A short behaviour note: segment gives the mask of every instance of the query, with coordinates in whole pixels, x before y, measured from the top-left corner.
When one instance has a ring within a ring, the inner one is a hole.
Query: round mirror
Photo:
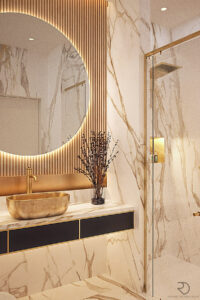
[[[0,150],[13,154],[26,155],[34,155],[43,154],[55,150],[71,139],[79,129],[86,115],[89,99],[89,83],[87,73],[82,59],[77,51],[68,39],[59,31],[49,24],[43,21],[31,16],[16,13],[0,13]]]

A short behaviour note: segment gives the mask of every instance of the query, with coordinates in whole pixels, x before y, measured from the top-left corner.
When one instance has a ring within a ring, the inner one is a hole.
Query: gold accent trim
[[[56,224],[65,223],[70,222],[77,221],[80,219],[73,219],[69,220],[64,220],[54,221],[47,223],[39,223],[31,225],[19,227],[14,228],[10,227],[9,231],[13,231],[23,229],[38,227],[43,226],[47,226],[53,224],[53,225]],[[6,231],[8,230],[3,230]]]
[[[83,238],[80,238],[80,240],[91,239],[97,237],[99,237],[107,235],[116,234],[116,233],[129,232],[134,230],[134,228],[129,229],[121,230],[118,231],[106,233],[101,234],[87,237]],[[47,244],[46,246],[48,246]],[[21,251],[23,251],[22,249]]]
[[[119,213],[121,212],[117,213],[111,213],[105,214],[107,213],[97,216],[93,216],[86,218],[85,217],[81,218],[65,220],[54,221],[46,223],[39,223],[31,225],[19,227],[13,228],[11,227],[9,230],[11,231],[23,229],[28,228],[32,228],[40,226],[44,226],[53,224],[57,224],[61,223],[77,221],[82,220],[86,220],[95,218],[100,217],[115,215],[126,213],[133,212],[133,213],[136,211],[132,210],[134,211],[130,211]],[[7,229],[3,230],[1,231],[7,231]],[[11,226],[10,224],[9,226]]]
[[[124,212],[123,211],[119,212],[115,213],[117,212],[113,212],[105,213],[100,215],[88,217],[87,218],[83,217],[84,218],[79,218],[79,220],[84,220],[96,218],[106,216],[119,215],[132,212],[133,214],[135,211],[136,210],[133,210]]]
[[[82,174],[66,174],[64,175],[38,175],[38,181],[35,182],[33,186],[33,192],[58,191],[62,191],[82,189],[88,189],[93,187],[90,181]],[[26,193],[26,176],[18,176],[14,177],[0,177],[0,196],[6,196],[16,194],[22,194]],[[105,177],[104,183],[104,187],[108,186],[107,185],[107,178]]]
[[[21,252],[28,251],[36,249],[38,249],[46,247],[50,247],[50,246],[62,244],[72,242],[79,241],[79,239],[74,239],[76,240],[71,240],[63,242],[56,243],[42,246],[20,250],[0,254],[0,257],[6,255],[11,254],[9,255]],[[94,238],[103,236],[113,234],[125,232],[128,232],[134,229],[134,228],[130,229],[122,230],[119,231],[107,233],[99,235],[92,236],[84,238],[80,238],[80,240],[82,240]]]
[[[170,48],[178,45],[197,37],[200,36],[200,31],[197,31],[197,32],[190,34],[184,37],[172,42],[165,45],[161,47],[147,53],[145,55],[146,58],[156,54],[164,51]]]
[[[97,236],[100,236],[108,234],[112,234],[112,233],[129,231],[134,229],[134,218],[133,221],[133,228],[122,230],[114,232],[107,233],[99,235],[91,236],[92,237],[81,238],[80,221],[83,220],[91,219],[99,217],[108,216],[126,213],[132,212],[134,215],[134,212],[136,211],[132,210],[131,211],[115,213],[116,212],[102,214],[102,215],[87,217],[89,218],[82,218],[67,220],[61,220],[53,222],[45,223],[39,223],[27,226],[20,227],[8,229],[1,230],[0,232],[7,232],[7,253],[4,253],[0,254],[0,256],[3,255],[11,253],[15,253],[23,251],[31,250],[32,249],[36,249],[53,245],[67,243],[76,240],[73,240],[57,243],[41,246],[31,248],[15,251],[9,252],[9,232],[11,231],[18,230],[26,228],[32,228],[36,227],[49,225],[54,224],[58,224],[60,223],[78,221],[79,223],[79,236],[77,240],[75,241],[83,239],[93,238]]]
[[[84,81],[82,81],[71,86],[64,89],[65,92],[79,86],[85,84],[86,83],[85,79]]]
[[[10,154],[0,151],[0,178],[6,178],[6,186],[0,184],[1,188],[0,195],[16,194],[23,190],[22,185],[23,179],[13,180],[13,184],[8,185],[7,177],[21,176],[25,176],[25,170],[28,165],[33,168],[33,173],[39,177],[44,175],[59,176],[61,183],[54,176],[55,183],[52,179],[53,189],[49,183],[38,185],[37,191],[46,191],[62,189],[74,189],[89,188],[88,182],[80,180],[74,182],[77,178],[74,170],[74,166],[79,167],[80,163],[77,158],[80,150],[81,138],[82,133],[85,131],[87,138],[91,130],[98,131],[106,131],[107,127],[106,123],[107,115],[106,101],[107,85],[107,48],[106,44],[107,36],[107,6],[105,0],[55,0],[51,1],[47,0],[33,0],[29,1],[19,0],[7,0],[5,1],[0,1],[0,13],[13,12],[27,14],[47,22],[52,25],[66,35],[79,52],[85,64],[89,79],[90,85],[90,99],[88,111],[85,119],[80,129],[74,137],[67,143],[60,148],[52,152],[43,155],[31,156],[22,156]],[[70,176],[70,183],[65,180],[70,173],[76,177]],[[20,181],[20,188],[16,183]],[[55,187],[59,184],[59,188]]]
[[[5,253],[0,254],[0,257],[4,255],[6,255],[10,254],[10,255],[21,252],[28,251],[36,249],[38,249],[54,245],[57,245],[66,243],[76,241],[79,239],[74,239],[76,240],[72,240],[56,243],[50,244],[42,246],[34,247],[21,250],[13,251]]]
[[[143,256],[144,262],[144,275],[143,292],[146,293],[147,291],[147,224],[148,226],[147,221],[147,61],[145,56],[144,59],[144,258]]]
[[[9,240],[9,230],[7,230],[7,253],[10,253],[10,249]]]
[[[150,153],[152,157],[152,161],[155,163],[164,163],[165,161],[165,141],[164,137],[153,137],[155,138],[150,137]],[[154,148],[154,152],[153,154],[153,150]],[[156,156],[156,161],[155,159]]]
[[[81,227],[81,224],[80,223],[81,219],[79,219],[79,239],[80,241],[81,231],[80,233],[81,229],[80,231]]]

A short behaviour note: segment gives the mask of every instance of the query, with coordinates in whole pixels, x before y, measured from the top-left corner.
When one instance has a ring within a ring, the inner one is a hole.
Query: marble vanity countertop
[[[108,202],[103,205],[97,206],[87,203],[82,203],[70,204],[66,213],[62,215],[58,216],[42,218],[38,219],[26,220],[17,220],[12,218],[6,208],[0,210],[0,231],[27,227],[36,226],[54,223],[70,221],[75,220],[84,219],[101,216],[106,215],[110,215],[114,214],[130,212],[134,211],[134,206],[129,204],[124,204],[113,202]]]

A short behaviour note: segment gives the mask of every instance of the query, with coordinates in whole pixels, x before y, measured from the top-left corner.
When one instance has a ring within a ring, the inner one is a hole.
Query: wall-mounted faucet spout
[[[195,212],[194,214],[193,212],[193,216],[200,216],[200,212]]]

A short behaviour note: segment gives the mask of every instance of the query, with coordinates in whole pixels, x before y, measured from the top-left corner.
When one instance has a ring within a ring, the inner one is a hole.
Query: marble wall
[[[134,203],[136,210],[136,227],[129,237],[129,241],[134,246],[129,249],[127,256],[133,257],[133,263],[132,267],[134,271],[131,273],[129,268],[123,272],[115,275],[123,280],[127,277],[130,285],[138,292],[143,291],[144,277],[144,228],[143,224],[144,220],[144,84],[144,53],[150,51],[150,32],[149,1],[114,0],[109,2],[108,13],[108,80],[108,129],[111,133],[114,141],[119,139],[119,155],[109,171],[108,176],[108,191],[112,198],[117,200],[122,203]]]
[[[198,31],[200,30],[200,18],[199,16],[186,22],[174,28],[173,27],[172,34],[172,39],[175,40],[176,40],[183,37]]]
[[[27,50],[25,49],[17,48],[5,45],[0,45],[1,68],[0,73],[0,95],[21,96],[30,97],[30,90],[28,77],[26,68],[27,62]]]
[[[119,138],[119,154],[108,172],[108,187],[106,191],[106,199],[123,203],[134,203],[136,210],[135,230],[117,233],[75,242],[7,255],[0,256],[0,290],[8,291],[18,297],[27,295],[106,272],[115,279],[125,284],[139,293],[143,290],[144,278],[144,132],[144,72],[143,55],[150,50],[161,46],[189,32],[188,26],[176,28],[173,32],[150,23],[149,0],[110,0],[108,7],[108,25],[107,29],[108,47],[108,63],[107,67],[108,85],[108,130],[112,133],[113,143]],[[167,271],[167,265],[176,267],[172,257],[176,257],[176,262],[182,262],[200,266],[200,248],[198,236],[199,220],[192,217],[192,212],[200,207],[199,172],[200,159],[199,154],[199,146],[198,101],[199,97],[198,82],[199,69],[196,60],[199,48],[198,41],[194,40],[196,44],[191,50],[188,43],[187,47],[170,50],[161,56],[156,56],[155,63],[164,60],[168,63],[180,65],[181,69],[156,80],[155,87],[155,136],[165,136],[165,163],[155,165],[155,247],[154,258],[158,259],[155,284],[160,288],[166,285],[161,279],[166,275],[165,271],[160,278],[159,267]],[[66,49],[58,47],[53,55],[58,56],[60,60],[50,66],[50,72],[55,75],[50,79],[57,84],[51,86],[51,91],[49,95],[49,104],[44,108],[50,111],[50,115],[55,113],[58,96],[61,91],[59,87],[61,68],[61,63],[67,56]],[[151,207],[151,182],[152,168],[150,152],[148,147],[148,259],[148,288],[151,292],[151,261],[152,257],[151,246],[151,220],[152,216]],[[28,78],[26,67],[26,52],[18,51],[19,65],[20,70],[18,74],[21,95],[31,95],[32,88]],[[44,126],[48,130],[43,135],[42,149],[50,150],[50,141],[49,132],[54,126],[50,117]],[[91,201],[91,190],[71,192],[74,202],[85,201]],[[148,96],[148,125],[151,124],[152,110],[152,99]],[[0,81],[0,91],[6,93],[5,82]],[[198,28],[198,18],[190,25],[193,30]],[[62,82],[64,88],[68,87],[68,73]],[[148,141],[152,133],[149,125]],[[166,290],[162,290],[163,296],[166,296]],[[150,96],[150,81],[149,81],[148,92]],[[13,69],[13,74],[19,71]],[[38,98],[38,93],[33,95]],[[149,69],[151,63],[149,59]]]
[[[48,87],[47,101],[44,101],[41,110],[41,114],[47,116],[43,119],[41,127],[42,131],[41,136],[41,153],[45,153],[56,149],[64,144],[74,136],[80,127],[87,112],[89,100],[89,83],[87,74],[82,59],[70,42],[64,43],[52,50],[47,59]],[[81,82],[85,82],[78,87],[75,85]]]
[[[48,289],[54,288],[73,282],[101,274],[106,273],[106,239],[102,236],[60,244],[26,251],[21,251],[17,253],[0,256],[0,291],[6,291],[13,295],[17,298],[33,294]]]
[[[106,271],[113,278],[138,292],[143,291],[144,277],[144,229],[143,225],[144,217],[144,93],[144,73],[143,54],[154,48],[159,47],[186,33],[183,29],[178,28],[172,32],[155,24],[151,24],[149,14],[149,1],[129,0],[109,0],[107,33],[108,41],[108,130],[112,133],[113,143],[119,138],[119,154],[110,169],[108,175],[108,187],[106,191],[106,199],[123,203],[134,203],[136,210],[136,227],[133,231],[111,234],[93,239],[85,252],[84,245],[90,240],[54,246],[3,256],[8,265],[24,274],[20,276],[24,281],[18,284],[17,277],[10,276],[13,268],[9,267],[7,272],[0,274],[1,289],[8,290],[17,295],[24,295],[64,284],[73,280],[77,280],[78,276],[83,279]],[[195,62],[196,52],[186,47],[183,52],[177,49],[169,52],[166,56],[156,57],[156,63],[164,59],[166,62],[183,66],[179,70],[157,80],[155,87],[155,135],[165,137],[165,164],[155,164],[155,258],[164,260],[158,263],[156,284],[160,287],[162,283],[159,277],[159,268],[167,269],[167,264],[176,266],[170,258],[172,256],[185,262],[199,265],[199,247],[198,236],[199,220],[192,218],[192,212],[198,210],[200,198],[198,182],[200,178],[199,169],[200,164],[198,151],[199,145],[198,133],[200,128],[197,122],[198,102],[199,95],[196,81],[192,80],[188,86],[190,76],[189,68],[196,72],[191,75],[198,79],[199,71]],[[148,148],[148,236],[149,240],[148,263],[148,287],[151,292],[151,223],[151,160]],[[28,282],[30,273],[35,270],[30,259],[31,255],[40,261],[45,256],[45,260],[40,269],[41,283],[33,276],[32,281]],[[91,191],[76,191],[72,193],[75,201],[89,201],[91,197]],[[68,252],[70,259],[62,268],[58,253],[65,258]],[[152,101],[148,97],[148,122],[151,122]],[[81,253],[81,259],[74,257],[70,249],[77,246],[75,253]],[[191,55],[194,59],[192,65],[188,65]],[[151,135],[151,129],[149,125],[148,139]],[[93,258],[96,265],[91,269]],[[48,145],[48,137],[46,137],[45,145]],[[194,244],[191,248],[191,238]],[[13,260],[11,265],[8,258]],[[162,296],[166,296],[165,290]],[[191,98],[191,89],[193,93]]]
[[[96,276],[106,274],[117,283],[125,286],[133,292],[137,291],[140,284],[138,277],[136,264],[137,258],[132,255],[136,246],[132,229],[128,231],[113,233],[97,237],[91,238],[55,245],[29,250],[19,252],[0,256],[0,291],[8,292],[18,298],[30,295],[50,289],[56,288],[64,285]]]
[[[136,292],[142,292],[144,281],[144,251],[143,239],[144,191],[144,102],[143,98],[144,88],[143,84],[144,74],[144,67],[143,54],[149,50],[150,36],[149,15],[148,10],[149,0],[138,1],[126,0],[114,0],[109,2],[108,11],[108,74],[108,126],[113,138],[113,142],[119,139],[119,155],[110,169],[108,175],[108,186],[106,190],[106,201],[117,201],[121,203],[134,203],[136,210],[134,230],[111,234],[84,241],[73,242],[66,244],[47,247],[0,257],[0,262],[5,266],[0,273],[0,289],[9,291],[19,297],[74,281],[79,277],[83,279],[106,271],[114,279],[124,284]],[[74,201],[90,201],[92,191],[76,191],[72,193]],[[37,259],[37,263],[38,277],[34,263]],[[76,248],[75,254],[70,250]],[[63,257],[65,262],[63,266]]]

